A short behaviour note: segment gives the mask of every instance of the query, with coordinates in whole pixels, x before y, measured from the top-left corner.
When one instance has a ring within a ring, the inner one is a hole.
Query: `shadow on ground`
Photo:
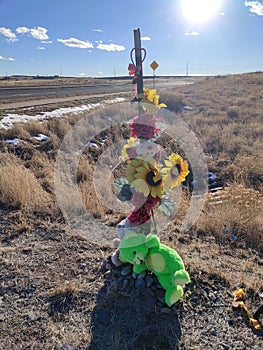
[[[106,279],[105,284],[98,294],[95,308],[93,309],[91,324],[92,340],[88,350],[147,350],[162,349],[173,350],[177,349],[177,343],[181,335],[181,329],[176,310],[172,308],[165,307],[159,303],[154,296],[149,296],[146,290],[140,291],[135,288],[130,289],[126,288],[120,288],[121,284],[118,280],[115,281],[110,277]]]

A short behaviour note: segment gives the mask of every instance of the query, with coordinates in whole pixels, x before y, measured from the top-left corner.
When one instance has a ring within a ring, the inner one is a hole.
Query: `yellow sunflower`
[[[137,192],[143,193],[146,198],[149,194],[154,198],[158,197],[161,198],[163,191],[163,183],[161,174],[160,169],[157,165],[153,158],[146,157],[139,159],[135,159],[130,162],[128,166],[126,175],[129,183],[135,190]]]
[[[182,157],[180,155],[173,153],[168,158],[165,162],[166,167],[161,170],[161,172],[163,176],[164,188],[164,192],[166,192],[171,188],[178,186],[181,182],[185,181],[186,176],[189,174],[188,165],[188,163],[184,161]]]
[[[135,158],[137,159],[132,160],[129,164],[126,171],[126,177],[130,185],[136,179],[135,176],[137,171],[137,167],[139,167],[143,164],[144,160],[140,158]]]
[[[132,148],[138,146],[140,142],[137,138],[131,137],[130,138],[127,142],[123,147],[122,152],[122,158],[121,156],[122,161],[129,160],[129,157],[127,153],[127,149]]]

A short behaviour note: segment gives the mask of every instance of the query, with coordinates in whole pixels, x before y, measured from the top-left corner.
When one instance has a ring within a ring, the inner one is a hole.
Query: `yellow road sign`
[[[150,65],[150,67],[154,70],[156,70],[159,66],[159,64],[155,61],[153,61]]]

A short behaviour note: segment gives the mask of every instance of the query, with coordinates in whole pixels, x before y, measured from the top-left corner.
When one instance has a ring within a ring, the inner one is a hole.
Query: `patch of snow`
[[[208,172],[208,180],[211,181],[215,181],[217,176],[215,176],[217,175],[212,172]]]
[[[77,115],[78,113],[89,111],[98,107],[105,107],[105,105],[112,104],[120,102],[124,102],[126,100],[123,98],[117,98],[110,100],[106,100],[100,103],[96,103],[78,106],[74,107],[62,108],[57,109],[50,112],[43,112],[43,114],[39,114],[34,116],[30,116],[25,114],[20,115],[18,114],[7,114],[0,122],[0,129],[11,129],[15,123],[24,123],[32,121],[43,121],[50,118],[56,118],[63,117],[69,114]]]
[[[43,134],[38,134],[37,136],[33,136],[34,139],[38,141],[49,141],[50,139],[50,137]]]
[[[101,143],[104,144],[107,140],[107,136],[101,140]]]
[[[21,140],[17,139],[19,138],[15,138],[13,139],[9,139],[5,140],[6,143],[11,144],[14,146],[18,146],[18,145]]]
[[[86,145],[86,146],[91,147],[99,148],[100,147],[96,144],[92,142],[88,141]]]
[[[183,106],[183,109],[186,111],[190,111],[190,112],[194,110],[194,108],[190,106]]]

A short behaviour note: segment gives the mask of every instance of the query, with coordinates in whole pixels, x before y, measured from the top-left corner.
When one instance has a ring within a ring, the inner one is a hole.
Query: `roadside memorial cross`
[[[134,48],[132,49],[130,54],[131,60],[135,68],[135,73],[137,81],[137,93],[138,95],[142,93],[143,93],[143,75],[142,64],[146,57],[146,50],[143,48],[141,48],[141,44],[140,29],[136,29],[135,31],[134,29]],[[133,52],[135,52],[135,65],[134,63],[133,56]],[[143,58],[142,56],[142,52],[144,53]]]

